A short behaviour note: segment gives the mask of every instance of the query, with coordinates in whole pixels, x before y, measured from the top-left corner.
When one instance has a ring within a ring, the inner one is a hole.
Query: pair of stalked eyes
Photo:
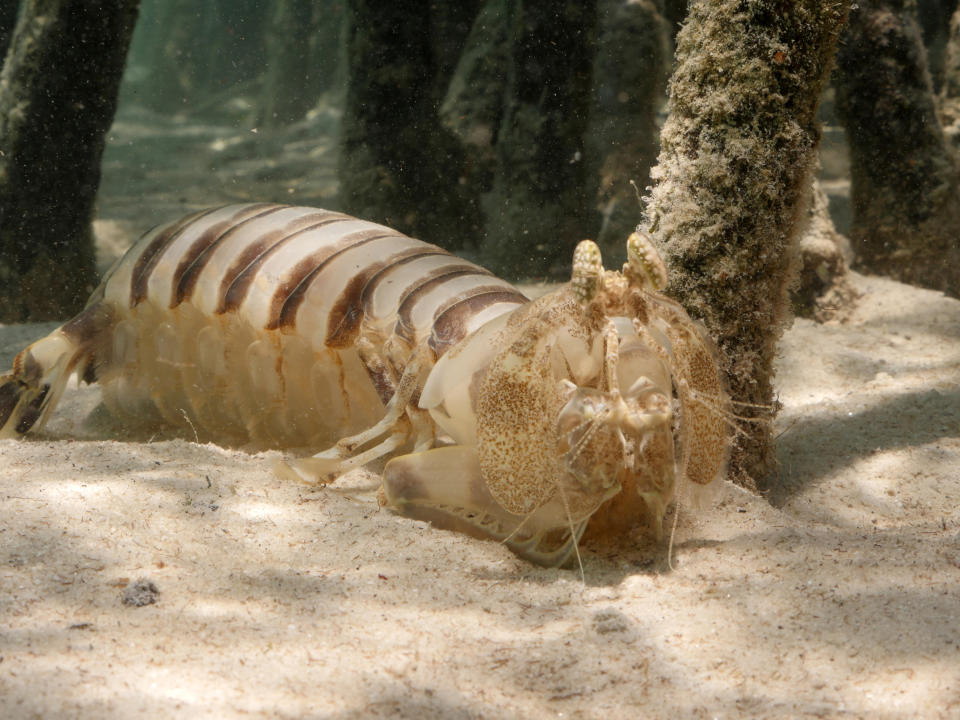
[[[627,262],[624,267],[624,275],[642,288],[649,288],[653,290],[661,290],[667,285],[667,274],[666,267],[649,234],[638,228],[627,240]],[[583,240],[576,246],[573,257],[571,285],[578,300],[582,303],[588,303],[602,290],[604,269],[600,250],[596,243],[590,240]]]

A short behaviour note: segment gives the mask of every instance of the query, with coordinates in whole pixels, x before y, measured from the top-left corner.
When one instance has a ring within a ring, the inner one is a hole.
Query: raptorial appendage
[[[727,457],[729,408],[714,347],[703,329],[662,292],[668,271],[648,236],[638,230],[627,241],[628,262],[620,272],[604,270],[597,245],[585,240],[575,250],[571,282],[534,302],[484,269],[390,229],[330,211],[252,203],[210,209],[148,232],[118,261],[81,315],[21,352],[10,374],[0,377],[0,437],[20,436],[44,423],[72,372],[103,384],[105,404],[126,421],[148,417],[171,423],[187,423],[205,438],[264,447],[321,449],[316,455],[289,459],[279,469],[294,478],[314,484],[375,460],[386,458],[381,499],[401,513],[449,528],[503,541],[519,555],[547,566],[565,562],[583,534],[619,534],[644,523],[659,537],[663,517],[682,483],[706,484],[723,474]]]

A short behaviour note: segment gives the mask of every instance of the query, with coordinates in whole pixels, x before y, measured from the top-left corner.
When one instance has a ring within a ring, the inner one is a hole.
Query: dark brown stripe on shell
[[[440,255],[453,256],[449,252],[436,246],[424,243],[412,254],[394,260],[377,271],[369,280],[368,284],[363,293],[363,313],[369,313],[373,294],[379,285],[389,274],[394,268],[425,257]]]
[[[407,295],[398,308],[398,317],[394,332],[398,336],[409,343],[413,342],[415,328],[411,326],[410,319],[417,301],[422,295],[421,290],[433,288],[445,282],[471,273],[471,271],[463,271],[435,278],[419,287]],[[447,307],[451,304],[485,292],[505,290],[504,285],[480,285],[459,292],[442,305],[441,309]],[[476,266],[471,266],[472,270],[481,278],[492,274]]]
[[[312,281],[332,259],[347,251],[378,239],[397,235],[396,231],[378,227],[346,234],[334,245],[321,248],[299,262],[275,290],[271,302],[265,329],[292,328],[295,324],[297,311]]]
[[[490,291],[459,300],[448,306],[439,310],[434,320],[433,329],[427,345],[439,356],[444,354],[447,350],[465,337],[470,318],[494,304],[506,302],[517,302],[518,306],[525,303],[529,300],[519,291],[501,288]]]
[[[105,330],[112,326],[115,318],[111,305],[100,302],[93,302],[61,327],[60,331],[69,341],[78,346],[84,346],[90,344]]]
[[[134,307],[146,298],[149,278],[164,248],[175,238],[192,223],[223,208],[212,208],[189,215],[170,225],[156,236],[141,252],[137,258],[131,274],[130,301],[130,307]]]
[[[325,345],[334,348],[348,348],[354,343],[367,308],[370,296],[384,276],[383,271],[405,263],[414,258],[435,254],[449,254],[437,248],[435,252],[425,252],[422,246],[405,248],[381,261],[371,264],[353,276],[338,297],[328,315]]]
[[[325,211],[305,216],[295,221],[296,227],[287,226],[282,229],[263,235],[252,244],[248,245],[228,270],[221,283],[219,295],[220,300],[215,312],[219,314],[235,311],[241,306],[247,295],[258,270],[274,252],[278,251],[284,244],[304,233],[332,224],[353,219],[349,216],[331,211]],[[309,224],[301,225],[305,221]]]
[[[492,276],[491,272],[465,261],[460,264],[450,265],[434,269],[418,278],[415,285],[411,286],[398,302],[397,314],[401,318],[409,318],[414,306],[424,294],[451,280],[465,275]]]
[[[236,215],[224,221],[215,224],[206,229],[189,248],[175,270],[172,281],[174,289],[170,307],[175,307],[191,297],[201,272],[212,256],[212,250],[225,239],[248,223],[288,208],[283,205],[262,205],[248,207]]]

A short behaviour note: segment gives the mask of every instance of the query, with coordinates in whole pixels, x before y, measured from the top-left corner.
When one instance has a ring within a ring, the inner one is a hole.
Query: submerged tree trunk
[[[0,6],[0,68],[2,68],[10,43],[17,18],[19,9],[19,4],[18,0],[5,0]]]
[[[642,219],[641,193],[647,188],[659,146],[656,117],[661,97],[665,98],[670,29],[661,11],[659,0],[600,0],[597,52],[595,60],[592,103],[589,128],[587,133],[589,156],[599,176],[597,204],[602,219],[597,239],[608,265],[615,266],[625,260],[625,240]]]
[[[255,0],[150,0],[144,3],[143,29],[138,35],[132,51],[132,61],[147,71],[135,87],[137,100],[162,113],[222,109],[226,98],[236,95],[238,86],[246,89],[260,77],[266,67],[265,29],[272,4]]]
[[[917,9],[916,13],[918,22],[922,31],[922,38],[925,49],[932,82],[935,89],[939,89],[942,85],[946,45],[948,41],[950,18],[957,6],[957,0],[915,0]]]
[[[849,252],[848,241],[837,232],[829,212],[829,201],[818,180],[814,179],[812,197],[808,210],[808,225],[800,240],[799,247],[799,278],[797,284],[791,288],[791,297],[794,313],[798,316],[821,322],[847,319],[854,309],[860,294],[850,283],[848,263],[844,253]]]
[[[510,65],[509,16],[510,0],[487,0],[474,21],[456,66],[452,71],[440,111],[440,120],[458,139],[465,154],[463,180],[469,192],[478,198],[491,190],[496,166],[495,141],[500,128],[508,70]]]
[[[703,0],[691,3],[688,17],[677,39],[677,66],[670,84],[669,116],[661,134],[661,152],[647,214],[652,231],[671,268],[670,292],[716,336],[738,415],[759,414],[758,422],[739,422],[731,459],[731,477],[744,484],[764,485],[776,467],[770,420],[775,403],[772,388],[774,350],[788,309],[788,285],[809,192],[819,134],[816,111],[849,3],[817,0]]]
[[[468,194],[460,180],[463,170],[463,151],[454,136],[440,124],[435,89],[437,70],[431,44],[431,11],[428,3],[415,0],[351,0],[347,44],[349,78],[341,130],[340,157],[341,204],[345,210],[361,217],[383,223],[453,249],[478,236],[481,223],[476,200]]]
[[[960,150],[960,6],[951,18],[949,39],[945,52],[943,80],[940,96],[940,109],[941,119],[946,137],[955,152]]]
[[[851,192],[854,215],[850,236],[860,268],[960,297],[960,186],[957,167],[938,118],[913,0],[862,0],[851,14],[849,28],[838,54],[837,98],[839,111],[846,125],[851,157]]]
[[[265,49],[268,60],[266,65],[264,86],[261,93],[260,124],[268,128],[287,125],[303,118],[316,102],[319,96],[318,84],[319,78],[331,72],[332,64],[319,66],[311,60],[309,49],[310,38],[318,32],[319,28],[315,22],[315,3],[310,0],[282,0],[275,4],[268,20],[269,31],[265,35]],[[337,59],[335,53],[330,59]]]
[[[79,310],[96,283],[95,256],[91,233],[91,223],[106,133],[113,119],[126,53],[137,15],[138,0],[105,0],[94,5],[80,0],[28,0],[15,32],[10,57],[0,76],[0,218],[0,322],[18,322],[67,317]]]
[[[484,4],[483,0],[457,0],[459,2],[431,3],[430,20],[431,44],[435,68],[434,99],[442,103],[476,20]]]
[[[266,60],[260,110],[261,124],[267,127],[283,126],[301,120],[317,103],[322,93],[336,85],[343,71],[342,40],[345,0],[327,0],[318,3],[314,0],[282,0],[274,5],[265,39]]]
[[[586,162],[584,133],[588,122],[592,65],[593,30],[596,18],[596,0],[562,3],[513,0],[510,18],[510,64],[503,116],[496,139],[496,172],[492,191],[486,200],[487,234],[484,249],[486,263],[496,271],[509,276],[541,276],[549,272],[557,262],[568,263],[574,244],[593,230],[595,187]]]

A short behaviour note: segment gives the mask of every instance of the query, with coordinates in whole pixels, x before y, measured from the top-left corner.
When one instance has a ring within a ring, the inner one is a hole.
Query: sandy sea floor
[[[319,491],[295,485],[272,473],[276,452],[253,455],[185,440],[115,439],[116,431],[97,411],[97,388],[71,390],[45,433],[28,441],[0,441],[0,715],[7,718],[247,717],[572,718],[701,717],[958,717],[960,706],[960,302],[881,279],[854,276],[864,296],[849,323],[820,325],[798,319],[784,337],[776,385],[784,408],[778,421],[782,492],[764,499],[727,483],[709,507],[681,510],[672,570],[666,565],[664,548],[641,541],[615,552],[584,547],[584,582],[577,571],[531,567],[498,544],[441,531],[377,508],[377,475],[360,470]],[[1,362],[49,325],[0,328]],[[124,604],[153,594],[138,580],[153,582],[155,604]]]
[[[584,572],[531,567],[499,544],[441,531],[377,508],[377,475],[359,470],[320,490],[280,479],[271,468],[279,453],[252,454],[162,435],[124,436],[98,409],[99,389],[71,388],[45,432],[24,441],[0,441],[0,718],[646,718],[960,718],[960,302],[882,279],[853,276],[863,297],[848,323],[820,325],[798,319],[782,340],[776,385],[783,408],[777,422],[780,474],[777,492],[762,498],[727,483],[706,507],[681,509],[671,570],[664,547],[631,537],[618,550],[584,546]],[[204,205],[258,198],[329,206],[337,200],[331,144],[321,138],[336,117],[323,111],[281,137],[128,114],[115,125],[105,163],[98,232],[103,266],[149,225]],[[52,326],[0,326],[0,366]]]

